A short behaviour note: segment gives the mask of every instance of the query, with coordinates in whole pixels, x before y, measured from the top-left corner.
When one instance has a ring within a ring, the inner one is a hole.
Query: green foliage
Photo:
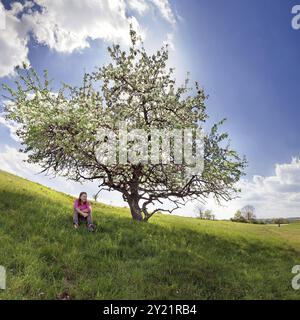
[[[202,219],[211,220],[215,220],[215,215],[211,212],[213,211],[206,209],[205,211],[205,208],[201,205],[197,207],[196,208],[197,218]]]
[[[256,217],[254,213],[255,209],[254,207],[250,205],[245,205],[241,210],[237,210],[234,216],[234,217],[230,220],[235,222],[250,223],[256,224],[260,223],[256,220]]]
[[[290,222],[288,219],[284,218],[274,218],[273,221],[273,223],[279,225],[277,226],[281,226],[283,224],[289,224]]]
[[[247,221],[245,217],[243,215],[241,211],[242,210],[237,210],[235,214],[234,213],[234,217],[231,220],[231,221],[238,222],[246,223]]]

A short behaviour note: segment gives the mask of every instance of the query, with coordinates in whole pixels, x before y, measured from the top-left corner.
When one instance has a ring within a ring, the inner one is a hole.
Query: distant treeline
[[[284,217],[270,218],[261,219],[256,218],[255,212],[255,208],[251,205],[247,205],[242,208],[241,209],[236,211],[233,218],[229,219],[233,222],[247,223],[258,224],[276,224],[280,227],[283,224],[287,224],[300,221],[300,217],[294,217],[282,218]],[[197,207],[196,208],[197,218],[201,219],[210,220],[215,220],[215,216],[212,212],[211,210],[206,209],[201,205]]]
[[[275,218],[261,219],[257,219],[253,218],[248,220],[246,219],[242,216],[238,217],[231,218],[231,221],[236,222],[248,223],[259,224],[276,224],[279,226],[283,224],[295,223],[296,222],[300,221],[300,218],[296,217],[297,218]]]

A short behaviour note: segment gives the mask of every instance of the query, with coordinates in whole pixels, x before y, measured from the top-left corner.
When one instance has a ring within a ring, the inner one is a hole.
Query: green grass
[[[197,219],[157,214],[147,223],[139,223],[132,221],[128,209],[99,204],[94,204],[94,220],[97,226],[96,233],[88,233],[84,225],[76,232],[72,227],[72,208],[73,198],[40,185],[4,172],[0,170],[0,264],[7,269],[7,290],[0,290],[0,299],[58,299],[68,294],[71,299],[300,299],[300,291],[292,290],[291,281],[294,275],[290,272],[293,266],[300,263],[300,224],[295,223],[280,228],[272,226],[243,224],[221,221],[202,221]]]

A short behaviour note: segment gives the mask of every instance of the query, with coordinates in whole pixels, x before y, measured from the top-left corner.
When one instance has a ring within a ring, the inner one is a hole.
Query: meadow
[[[79,230],[74,230],[72,224],[72,205],[75,198],[5,172],[0,171],[0,264],[6,268],[7,278],[7,290],[0,290],[0,299],[204,299],[300,299],[300,290],[292,289],[291,282],[294,276],[291,272],[293,266],[300,263],[300,223],[293,223],[281,227],[236,223],[228,221],[209,221],[161,214],[157,214],[146,223],[133,222],[127,208],[109,206],[101,203],[93,203],[93,216],[96,227],[95,233],[88,232],[83,224]]]

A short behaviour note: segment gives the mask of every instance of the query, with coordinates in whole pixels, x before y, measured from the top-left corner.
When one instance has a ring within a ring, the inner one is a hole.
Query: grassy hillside
[[[292,267],[300,262],[300,224],[295,223],[280,228],[266,225],[251,225],[228,222],[201,221],[196,219],[162,215],[155,216],[147,223],[140,224],[132,221],[127,209],[98,204],[94,204],[94,220],[97,225],[96,233],[88,233],[83,225],[77,232],[72,227],[72,197],[63,194],[4,172],[0,171],[0,264],[7,268],[7,290],[0,290],[0,299],[59,299],[65,297],[72,299],[261,299],[300,299],[300,292],[291,289]]]

